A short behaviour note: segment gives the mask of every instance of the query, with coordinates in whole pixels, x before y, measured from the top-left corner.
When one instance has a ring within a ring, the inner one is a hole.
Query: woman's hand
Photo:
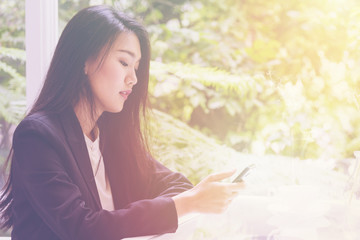
[[[173,197],[178,215],[179,217],[188,213],[194,212],[207,213],[220,213],[224,211],[239,192],[244,187],[244,183],[225,183],[220,181],[233,175],[236,171],[232,171],[228,172],[223,172],[209,175],[193,188],[178,195]]]

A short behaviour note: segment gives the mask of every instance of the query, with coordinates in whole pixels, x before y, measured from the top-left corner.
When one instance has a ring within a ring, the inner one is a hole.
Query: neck
[[[99,133],[97,126],[97,121],[101,114],[96,112],[92,114],[90,106],[88,102],[83,100],[80,100],[74,107],[74,111],[77,117],[83,132],[87,137],[93,141],[96,139]]]

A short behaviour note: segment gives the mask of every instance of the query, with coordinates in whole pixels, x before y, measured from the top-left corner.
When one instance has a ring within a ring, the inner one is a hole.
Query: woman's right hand
[[[193,188],[178,195],[173,197],[178,215],[179,217],[188,213],[196,212],[203,213],[220,213],[224,212],[233,199],[237,196],[240,190],[244,188],[244,183],[225,183],[220,181],[233,175],[236,171],[232,171],[228,172],[223,172],[209,175]]]

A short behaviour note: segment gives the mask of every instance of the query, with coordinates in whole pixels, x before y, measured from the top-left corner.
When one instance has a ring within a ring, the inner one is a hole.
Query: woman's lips
[[[120,95],[126,100],[131,93],[133,91],[129,90],[126,90],[128,91],[120,91]]]

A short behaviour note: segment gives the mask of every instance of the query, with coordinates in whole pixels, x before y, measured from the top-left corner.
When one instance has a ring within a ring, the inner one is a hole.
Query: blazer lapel
[[[90,160],[83,133],[79,122],[73,110],[69,109],[69,110],[65,111],[60,115],[60,119],[63,124],[65,134],[67,138],[70,147],[76,161],[79,169],[95,202],[96,206],[101,210],[101,204],[96,184],[94,175],[92,169]]]

